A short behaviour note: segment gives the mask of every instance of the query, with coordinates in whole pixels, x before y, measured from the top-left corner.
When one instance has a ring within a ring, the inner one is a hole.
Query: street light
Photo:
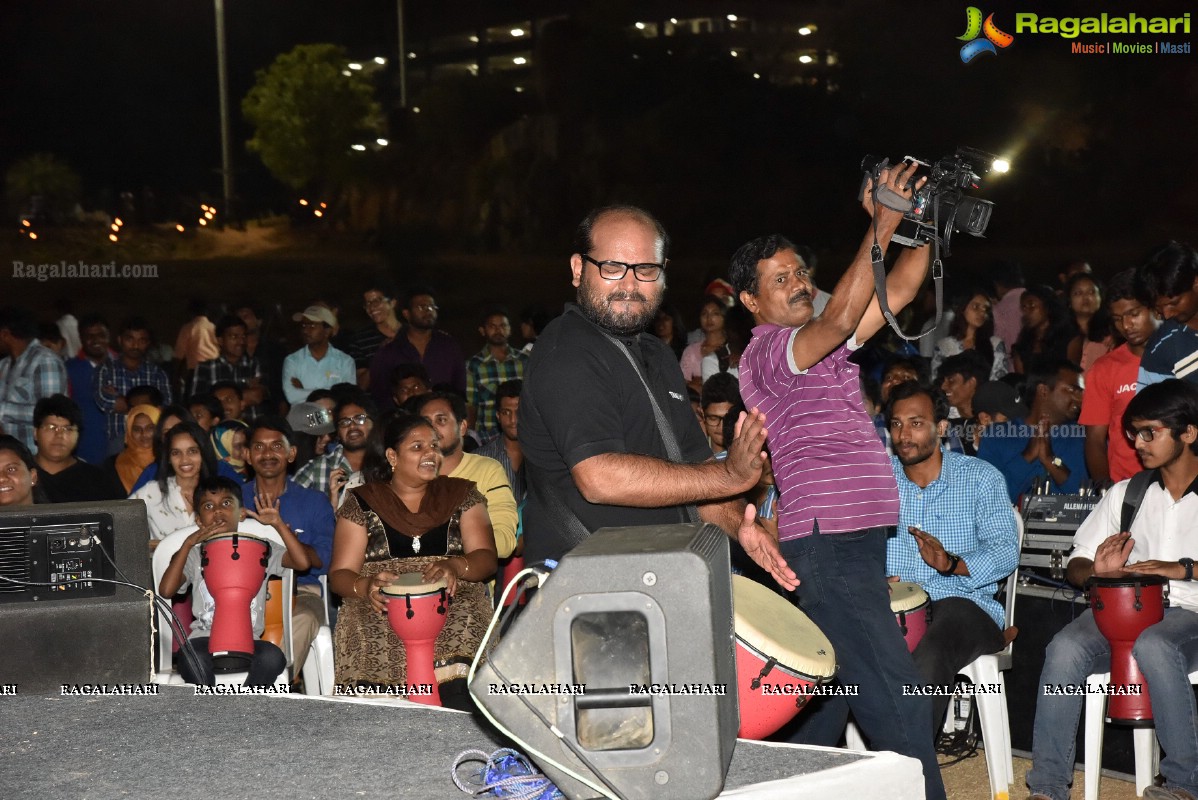
[[[231,149],[228,104],[228,84],[225,45],[225,34],[223,0],[214,0],[216,19],[216,27],[221,135],[223,191],[225,209],[232,208],[231,201],[233,194],[233,177],[231,163]]]

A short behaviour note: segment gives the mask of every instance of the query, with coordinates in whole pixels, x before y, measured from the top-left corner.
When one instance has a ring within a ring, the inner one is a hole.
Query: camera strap
[[[938,217],[939,203],[932,202],[935,235],[931,238],[932,256],[931,268],[936,302],[936,313],[934,323],[928,330],[916,335],[908,335],[903,332],[888,303],[886,285],[886,272],[883,252],[878,241],[876,212],[879,199],[875,196],[875,213],[873,220],[874,241],[871,250],[871,258],[876,292],[881,312],[889,325],[896,335],[905,341],[916,341],[935,332],[939,328],[943,314],[943,266],[940,254],[939,221]]]

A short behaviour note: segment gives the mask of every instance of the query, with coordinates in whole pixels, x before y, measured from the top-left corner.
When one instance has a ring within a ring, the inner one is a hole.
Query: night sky
[[[944,1],[906,4],[879,1],[846,3],[851,10],[827,35],[838,37],[847,92],[835,116],[810,122],[820,135],[894,156],[909,152],[935,158],[960,143],[1017,154],[1026,147],[1034,158],[1016,162],[1023,188],[995,189],[1002,200],[1032,206],[1048,181],[1057,193],[1039,216],[1048,235],[1072,192],[1090,204],[1085,217],[1107,209],[1106,230],[1126,216],[1132,228],[1151,227],[1158,220],[1189,220],[1190,230],[1175,234],[1190,239],[1198,207],[1194,148],[1198,126],[1198,54],[1166,56],[1082,56],[1068,53],[1068,41],[1054,36],[1020,36],[1009,50],[962,65],[956,38],[965,27],[964,4]],[[0,8],[0,67],[5,95],[0,107],[0,168],[33,151],[59,154],[82,176],[88,199],[149,184],[161,192],[219,192],[219,134],[213,2],[209,0],[124,0],[117,2],[6,0]],[[353,57],[392,56],[396,46],[396,8],[393,0],[226,0],[234,149],[239,191],[247,195],[284,195],[242,143],[251,135],[238,107],[258,70],[297,43],[329,41],[344,45]],[[1080,3],[995,3],[984,7],[1002,19],[1033,6],[1042,14],[1175,14],[1192,9],[1185,3]],[[416,34],[448,4],[408,0],[409,29]],[[772,158],[785,151],[787,133],[779,130]],[[793,155],[794,159],[826,157],[811,147]],[[845,158],[842,175],[850,182],[857,165]],[[751,14],[753,2],[728,4]],[[1194,42],[1194,36],[1151,37]],[[696,162],[721,154],[695,153]]]

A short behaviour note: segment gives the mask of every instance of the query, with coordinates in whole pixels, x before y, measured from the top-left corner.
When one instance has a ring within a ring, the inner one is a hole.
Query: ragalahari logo
[[[984,53],[997,54],[997,48],[1005,48],[1011,45],[1014,40],[1013,36],[1000,30],[993,22],[993,14],[988,15],[983,24],[983,14],[979,8],[971,6],[966,9],[967,27],[965,33],[957,39],[967,42],[960,51],[962,62],[968,63],[978,56]],[[984,33],[984,38],[977,38]]]

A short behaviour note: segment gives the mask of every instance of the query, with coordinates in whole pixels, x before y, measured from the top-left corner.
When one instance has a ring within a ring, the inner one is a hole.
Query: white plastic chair
[[[1086,681],[1087,691],[1084,714],[1084,800],[1097,800],[1099,795],[1107,697],[1104,690],[1110,679],[1110,672],[1089,674]],[[1136,796],[1142,796],[1144,789],[1153,783],[1159,764],[1159,747],[1153,727],[1138,727],[1133,730],[1133,743]],[[1188,675],[1192,685],[1198,683],[1198,671]]]
[[[975,693],[973,700],[977,706],[981,726],[992,797],[996,800],[1007,800],[1014,776],[1009,716],[1003,672],[1011,668],[1013,661],[1013,640],[997,653],[981,655],[958,672],[975,685],[998,685],[999,692]],[[1015,604],[1018,575],[1018,566],[1005,580],[1005,619],[1007,628],[1015,624]],[[850,721],[846,733],[846,744],[850,749],[866,750],[864,743],[856,724]],[[1021,551],[1025,528],[1022,516],[1015,511],[1018,547]]]
[[[185,684],[183,677],[173,670],[171,660],[172,654],[173,632],[162,611],[156,609],[158,670],[153,677],[153,682],[161,684]],[[194,533],[195,528],[185,528],[172,533],[160,541],[152,556],[153,590],[157,591],[167,567],[188,536]],[[280,676],[279,684],[289,684],[292,663],[291,603],[283,603],[284,644],[283,649],[288,666]],[[259,523],[242,522],[240,527],[253,527],[249,532],[283,546],[282,540],[274,530]],[[216,673],[216,683],[223,685],[239,685],[245,682],[248,672]],[[285,597],[290,597],[294,586],[294,570],[284,569],[282,590]]]
[[[330,696],[334,693],[335,677],[333,641],[329,621],[329,605],[330,599],[327,575],[321,575],[319,579],[324,603],[324,618],[310,646],[302,671],[305,694]]]

